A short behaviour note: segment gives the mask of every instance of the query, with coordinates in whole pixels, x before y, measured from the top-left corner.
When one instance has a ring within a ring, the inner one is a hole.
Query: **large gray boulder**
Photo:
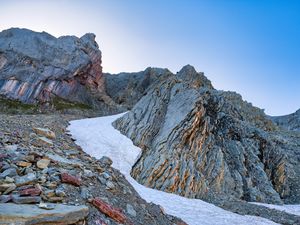
[[[27,204],[23,205],[22,204],[4,203],[0,203],[0,224],[7,224],[30,225],[40,225],[44,224],[53,225],[58,225],[56,224],[63,225],[74,224],[79,221],[84,220],[87,216],[89,212],[88,207],[83,205],[79,206],[70,206],[62,204],[52,204],[53,208],[49,210],[40,208],[36,205],[31,205]]]
[[[208,79],[201,73],[197,73],[192,66],[187,66],[175,75],[169,76],[150,86],[147,92],[133,108],[130,112],[114,122],[114,126],[127,136],[133,140],[134,144],[142,148],[142,154],[134,166],[131,175],[140,183],[153,188],[182,195],[191,198],[199,198],[214,202],[230,199],[238,199],[271,203],[294,202],[300,202],[300,159],[299,155],[300,149],[299,137],[290,136],[279,132],[275,124],[265,115],[263,111],[242,100],[241,96],[233,92],[227,92],[215,90]]]

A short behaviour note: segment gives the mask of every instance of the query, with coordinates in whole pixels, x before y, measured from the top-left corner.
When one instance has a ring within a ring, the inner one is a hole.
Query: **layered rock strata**
[[[299,169],[300,165],[300,144],[297,138],[280,133],[274,123],[265,115],[263,111],[242,100],[241,96],[235,93],[215,90],[208,79],[201,73],[197,73],[192,66],[185,66],[181,71],[174,75],[163,78],[157,83],[149,88],[146,95],[126,114],[121,118],[114,122],[114,126],[127,136],[133,140],[134,144],[140,147],[143,151],[141,156],[133,167],[132,175],[137,181],[146,186],[192,198],[201,198],[212,202],[228,199],[238,199],[271,203],[294,202],[300,202],[300,187],[299,183],[300,177]]]

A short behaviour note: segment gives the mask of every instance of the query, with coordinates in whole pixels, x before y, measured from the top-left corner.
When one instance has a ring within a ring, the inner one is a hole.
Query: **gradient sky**
[[[282,0],[186,0],[152,0],[146,1],[134,0],[27,0],[0,0],[0,30],[16,27],[28,28],[37,31],[45,31],[55,36],[68,35],[82,36],[84,33],[91,32],[96,34],[96,39],[103,54],[103,71],[114,73],[124,71],[128,72],[144,70],[148,66],[168,68],[173,72],[177,72],[184,65],[191,64],[199,71],[203,71],[217,89],[236,91],[242,95],[244,99],[265,110],[269,115],[281,115],[291,113],[300,108],[300,1]]]

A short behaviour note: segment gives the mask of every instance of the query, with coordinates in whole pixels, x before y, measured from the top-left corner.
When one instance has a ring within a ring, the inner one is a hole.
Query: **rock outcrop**
[[[85,109],[95,109],[101,112],[101,114],[110,114],[125,111],[132,108],[135,103],[141,98],[148,87],[160,76],[164,76],[171,73],[166,69],[148,68],[144,71],[134,73],[106,74],[102,74],[101,57],[101,53],[95,40],[95,35],[90,33],[86,34],[80,38],[73,36],[65,36],[56,38],[45,32],[39,33],[24,29],[14,28],[0,32],[0,104],[5,108],[20,108],[18,102],[8,102],[4,99],[16,100],[26,104],[18,112],[23,110],[36,112],[40,109],[30,107],[32,105],[43,106],[42,109],[57,109],[57,110],[74,108]]]
[[[106,95],[101,64],[101,53],[95,40],[95,35],[90,33],[78,38],[74,36],[65,36],[56,38],[44,32],[40,33],[24,29],[14,28],[0,32],[0,94],[12,99],[17,99],[24,103],[38,103],[42,104],[47,103],[55,103],[55,101],[69,101],[79,103],[94,108],[98,108],[104,105],[113,105],[112,100]]]
[[[127,114],[113,123],[116,128],[133,140],[134,144],[140,147],[143,151],[141,156],[133,167],[132,176],[140,183],[150,187],[192,198],[199,198],[214,202],[230,199],[237,199],[270,203],[295,202],[300,202],[300,170],[300,146],[299,137],[290,136],[279,132],[275,124],[265,115],[263,111],[242,100],[241,96],[235,93],[215,90],[208,79],[201,73],[197,73],[192,66],[185,66],[181,71],[174,75],[164,77],[157,83],[150,86],[145,96]]]
[[[289,115],[282,116],[272,117],[271,118],[277,125],[285,129],[287,129],[293,131],[300,131],[300,109],[296,111],[296,112]]]

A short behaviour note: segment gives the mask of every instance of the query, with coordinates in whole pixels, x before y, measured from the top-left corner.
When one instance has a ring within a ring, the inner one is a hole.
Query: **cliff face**
[[[216,91],[202,73],[198,73],[190,66],[186,66],[179,73],[160,80],[159,84],[152,85],[134,108],[113,124],[116,128],[133,140],[134,144],[142,148],[143,152],[133,168],[132,175],[139,182],[147,186],[193,198],[201,198],[212,202],[227,199],[243,199],[249,201],[255,201],[272,203],[291,202],[300,202],[299,168],[300,164],[299,152],[300,144],[297,137],[287,136],[277,131],[276,125],[259,109],[242,100],[241,96],[232,92]]]
[[[17,99],[25,103],[49,103],[55,98],[61,98],[65,100],[82,103],[94,107],[98,107],[100,102],[104,102],[109,105],[113,103],[107,95],[106,96],[101,64],[101,53],[95,40],[95,34],[86,34],[80,38],[73,36],[65,36],[56,38],[44,32],[39,33],[24,29],[9,29],[0,33],[0,94],[13,99]]]

